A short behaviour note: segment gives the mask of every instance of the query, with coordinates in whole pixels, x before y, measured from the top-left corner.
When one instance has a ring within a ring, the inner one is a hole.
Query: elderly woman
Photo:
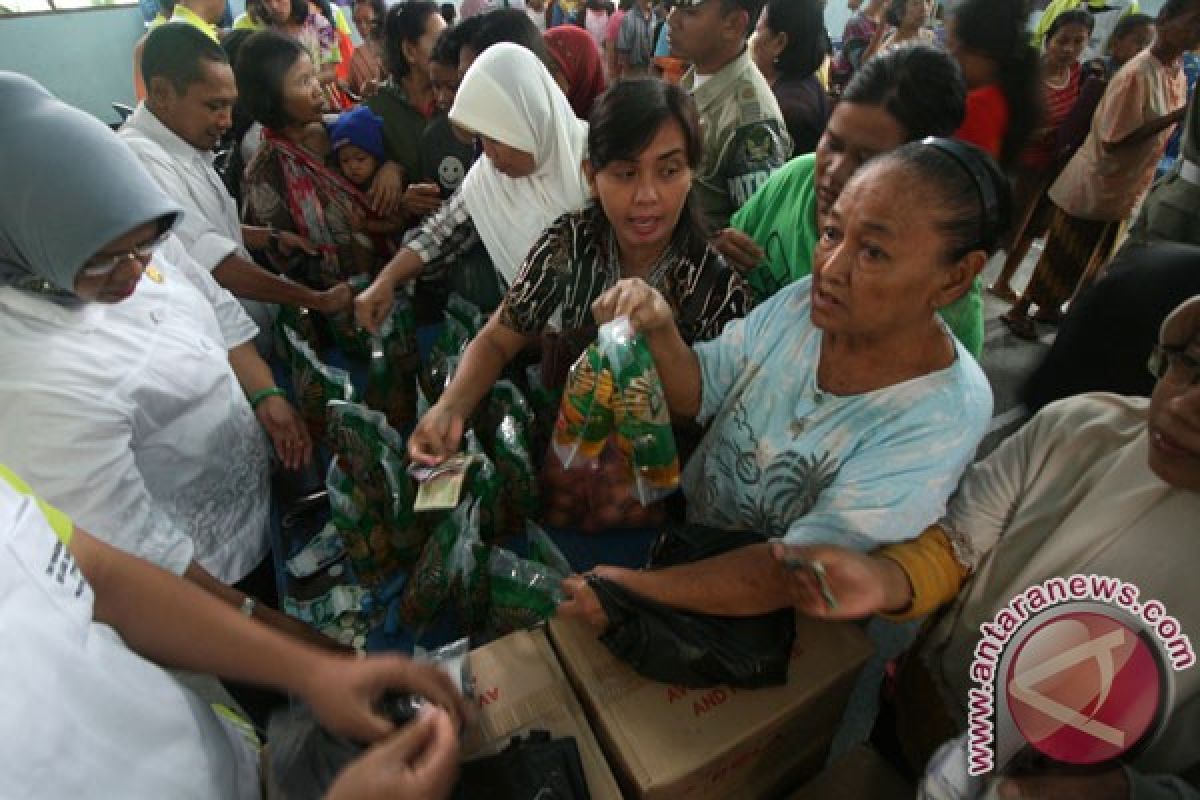
[[[1154,599],[1177,624],[1175,632],[1195,636],[1200,629],[1200,607],[1194,585],[1184,578],[1200,567],[1196,538],[1200,507],[1200,298],[1191,298],[1166,319],[1148,364],[1157,381],[1150,400],[1089,393],[1050,404],[986,459],[968,470],[944,520],[914,541],[867,555],[832,547],[801,548],[791,555],[822,561],[839,606],[832,612],[807,577],[794,587],[797,607],[816,616],[850,618],[891,611],[912,618],[947,604],[901,669],[895,694],[896,733],[909,767],[919,772],[935,747],[966,729],[967,703],[980,627],[1025,590],[1051,578],[1084,573],[1115,578],[1139,589],[1142,603]],[[1159,736],[1118,765],[1077,775],[1038,775],[1012,781],[1021,792],[1001,796],[1105,798],[1194,798],[1200,757],[1196,744],[1200,721],[1200,671],[1192,667],[1173,672],[1173,690],[1159,711]],[[950,757],[939,759],[939,771],[954,767]],[[966,772],[964,754],[957,772]]]
[[[526,48],[509,43],[494,44],[475,60],[465,75],[449,115],[454,125],[477,136],[485,154],[472,165],[460,188],[438,212],[424,222],[417,236],[396,254],[368,288],[356,298],[356,315],[360,325],[376,331],[392,307],[396,288],[416,278],[443,258],[465,254],[481,239],[491,259],[502,291],[512,285],[532,245],[549,225],[565,213],[586,208],[590,192],[584,173],[588,124],[577,119],[567,99],[539,58]]]
[[[965,109],[965,86],[958,67],[946,54],[929,46],[906,46],[871,59],[858,71],[835,108],[813,154],[796,157],[770,178],[731,219],[731,227],[722,232],[718,240],[719,250],[745,273],[759,302],[811,272],[815,247],[820,233],[819,220],[828,213],[853,173],[872,157],[928,135],[948,136],[960,125]],[[983,307],[980,287],[974,285],[939,312],[950,328],[971,353],[977,356],[983,345]]]
[[[584,210],[563,215],[546,230],[530,250],[521,271],[497,312],[467,349],[450,386],[423,418],[409,441],[410,455],[419,462],[435,463],[456,452],[466,419],[495,382],[506,364],[527,346],[534,345],[545,331],[556,330],[575,348],[558,354],[557,362],[569,365],[596,336],[591,313],[592,302],[622,279],[638,277],[662,292],[685,342],[713,339],[730,320],[742,317],[748,309],[748,293],[741,278],[709,246],[691,200],[692,175],[702,155],[700,128],[694,102],[679,88],[655,80],[639,80],[621,82],[601,96],[592,115],[586,172],[599,202]],[[549,388],[560,388],[562,376],[542,376]]]
[[[644,334],[657,366],[669,407],[674,416],[712,424],[684,472],[688,522],[725,530],[748,531],[794,544],[835,543],[860,551],[912,538],[942,515],[946,501],[985,430],[991,411],[991,392],[978,365],[940,322],[935,311],[970,287],[1008,224],[1007,182],[996,166],[976,149],[949,139],[928,139],[881,157],[853,177],[828,215],[816,253],[813,276],[788,287],[712,341],[689,348],[680,337],[663,296],[637,279],[622,282],[594,304],[598,321],[624,315]],[[635,593],[682,610],[730,616],[761,614],[790,605],[794,575],[774,559],[765,541],[691,564],[649,572],[600,566],[597,573]],[[572,599],[560,609],[603,627],[606,619],[589,585],[577,575],[565,582]]]
[[[190,579],[251,612],[254,601],[225,585],[241,581],[263,563],[270,569],[267,538],[269,437],[286,465],[296,467],[309,459],[311,447],[305,428],[252,346],[256,330],[236,301],[193,262],[169,231],[181,213],[150,178],[124,143],[91,116],[61,103],[28,78],[0,72],[0,99],[10,111],[0,122],[7,151],[0,172],[0,334],[0,460],[19,473],[45,498],[116,546]],[[258,613],[280,624],[286,617],[261,607]]]

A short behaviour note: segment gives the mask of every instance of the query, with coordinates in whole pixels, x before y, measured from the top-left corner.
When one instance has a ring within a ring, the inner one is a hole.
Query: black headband
[[[983,210],[978,245],[984,249],[988,249],[988,242],[999,224],[999,200],[993,178],[988,175],[975,152],[958,140],[940,137],[926,137],[921,143],[935,148],[948,156],[970,176],[976,188]]]

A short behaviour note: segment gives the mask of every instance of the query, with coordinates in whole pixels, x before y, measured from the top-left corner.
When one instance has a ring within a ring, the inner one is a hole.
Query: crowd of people
[[[371,745],[330,787],[329,798],[445,798],[453,787],[467,704],[440,670],[396,654],[358,655],[281,611],[269,534],[273,470],[315,474],[322,453],[276,372],[275,316],[299,308],[326,321],[337,345],[384,330],[406,297],[421,331],[437,328],[452,294],[488,315],[443,390],[405,435],[412,463],[435,466],[460,451],[471,414],[513,365],[540,364],[540,388],[556,397],[601,324],[625,316],[647,344],[686,454],[677,522],[757,535],[761,541],[697,562],[648,571],[601,564],[589,572],[675,610],[737,618],[791,608],[817,618],[926,622],[891,678],[871,739],[905,775],[918,780],[934,752],[966,730],[970,665],[980,625],[1022,588],[1070,572],[1119,576],[1162,602],[1185,630],[1200,633],[1200,606],[1184,577],[1200,560],[1200,117],[1181,63],[1200,43],[1200,0],[1166,0],[1153,18],[1131,3],[1054,0],[1035,25],[1023,0],[858,0],[836,48],[825,29],[823,0],[465,0],[455,13],[427,0],[256,0],[224,30],[225,0],[180,0],[157,18],[132,54],[138,106],[117,133],[20,74],[0,73],[0,406],[0,630],[10,631],[2,779],[18,796],[259,797],[258,740],[235,713],[209,707],[163,668],[217,674],[254,715],[255,685],[302,697],[328,729]],[[1158,736],[1125,762],[1084,774],[1037,773],[1008,780],[1003,796],[1200,798],[1200,671],[1178,672]],[[981,461],[976,456],[994,412],[986,374],[985,292],[1013,306],[1001,319],[1017,338],[1063,327],[1024,393],[1033,418]],[[609,621],[585,574],[567,577],[558,612],[604,631]],[[399,730],[373,704],[386,689],[414,691],[433,701]],[[1174,129],[1182,128],[1177,161],[1157,183],[1154,174]],[[1033,246],[1045,238],[1027,287],[1013,285]],[[981,275],[1007,256],[990,287]],[[824,565],[820,581],[796,559]]]

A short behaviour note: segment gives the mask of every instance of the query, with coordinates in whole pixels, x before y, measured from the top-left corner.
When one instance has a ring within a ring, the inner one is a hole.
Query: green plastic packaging
[[[353,384],[348,373],[343,370],[325,365],[302,335],[284,325],[280,328],[287,346],[286,351],[299,412],[315,442],[325,441],[329,423],[328,414],[328,403],[332,401],[351,401],[355,399]]]
[[[493,388],[477,415],[474,426],[486,452],[490,453],[500,477],[499,506],[497,510],[497,533],[501,536],[515,535],[522,532],[525,520],[535,518],[542,512],[536,467],[533,460],[530,433],[533,423],[533,416],[524,395],[510,380],[500,380]]]
[[[330,425],[329,434],[331,445],[336,455],[336,465],[347,474],[361,492],[367,510],[381,523],[382,534],[391,548],[396,563],[407,565],[416,560],[427,538],[427,532],[417,519],[412,509],[415,491],[412,481],[407,472],[408,464],[402,441],[380,413],[356,404],[335,401],[329,404]]]
[[[416,381],[419,365],[415,320],[411,307],[406,299],[400,299],[378,335],[372,338],[365,403],[371,408],[384,413],[390,425],[398,431],[409,431],[416,421],[417,403]]]
[[[448,383],[451,374],[448,361],[452,358],[460,357],[470,340],[471,334],[457,318],[447,315],[441,333],[431,348],[425,368],[420,375],[421,390],[430,403],[436,403]]]

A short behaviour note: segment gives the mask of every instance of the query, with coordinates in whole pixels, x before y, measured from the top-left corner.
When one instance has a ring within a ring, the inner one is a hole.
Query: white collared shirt
[[[266,556],[269,495],[267,440],[228,362],[228,350],[253,338],[257,331],[233,298],[190,260],[179,241],[169,236],[131,298],[119,303],[63,306],[41,296],[11,288],[0,288],[0,460],[25,479],[39,495],[73,517],[80,526],[113,545],[180,574],[193,558],[222,582],[238,582]]]
[[[121,128],[120,134],[165,193],[184,208],[184,217],[174,231],[197,263],[211,271],[232,253],[251,260],[244,246],[237,207],[213,165],[213,154],[198,150],[170,130],[142,102]]]

